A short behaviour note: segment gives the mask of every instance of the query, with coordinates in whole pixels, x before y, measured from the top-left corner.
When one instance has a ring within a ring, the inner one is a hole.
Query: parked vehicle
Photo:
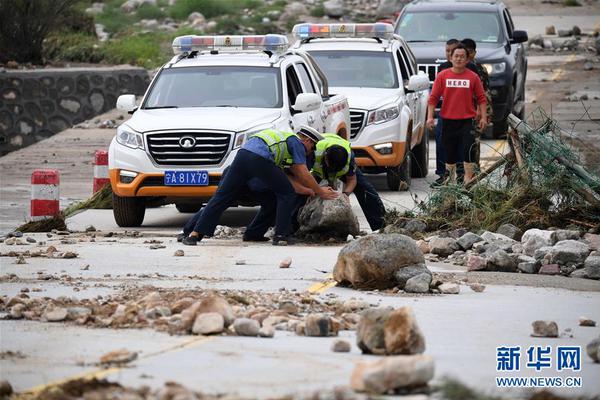
[[[432,83],[437,74],[439,65],[446,61],[445,50],[445,42],[452,38],[458,39],[471,38],[477,42],[477,61],[483,64],[488,73],[493,107],[492,131],[495,138],[507,132],[507,117],[511,112],[522,119],[525,113],[525,85],[527,69],[527,56],[523,43],[529,39],[525,31],[515,29],[509,10],[502,2],[469,0],[450,1],[444,0],[416,0],[403,7],[396,24],[396,33],[401,34],[409,44],[417,59],[420,70],[426,72]]]
[[[425,133],[426,110],[429,93],[429,78],[423,73],[419,74],[414,56],[404,40],[393,32],[393,26],[385,23],[369,24],[299,24],[294,27],[293,33],[298,42],[292,47],[306,51],[314,58],[327,77],[333,93],[347,95],[350,108],[351,128],[349,137],[358,165],[367,173],[386,173],[388,186],[390,190],[408,189],[412,177],[426,177],[428,170],[428,139]]]
[[[214,194],[223,173],[247,138],[260,131],[271,128],[290,132],[305,124],[320,130],[346,135],[350,125],[347,100],[343,95],[328,96],[326,78],[307,56],[301,52],[289,52],[287,37],[280,35],[259,36],[185,36],[174,38],[173,47],[175,55],[156,75],[138,107],[132,94],[118,97],[117,108],[133,113],[132,118],[120,125],[109,149],[109,172],[113,194],[113,207],[115,220],[119,226],[140,226],[143,221],[148,202],[163,204],[174,203],[181,212],[196,210]]]

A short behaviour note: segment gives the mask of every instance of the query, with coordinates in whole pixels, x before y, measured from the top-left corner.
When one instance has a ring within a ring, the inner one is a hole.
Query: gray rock
[[[583,242],[572,240],[564,240],[556,243],[549,252],[550,256],[550,262],[562,265],[574,265],[583,264],[589,253],[590,253],[589,246]]]
[[[536,45],[540,47],[543,47],[543,43],[544,39],[542,35],[540,34],[536,35],[533,35],[535,36],[529,38],[528,43],[531,45]]]
[[[551,246],[543,246],[543,247],[536,249],[533,255],[534,259],[539,260],[546,258],[549,260],[550,257],[549,254],[551,251],[553,247]]]
[[[19,319],[23,318],[23,313],[26,309],[25,305],[21,303],[17,303],[19,304],[16,304],[10,308],[9,313],[12,319]]]
[[[348,341],[339,339],[333,342],[331,349],[334,352],[350,352],[351,350],[351,345]]]
[[[594,64],[592,62],[588,61],[586,61],[583,66],[583,69],[586,71],[590,71],[594,69]]]
[[[582,33],[580,28],[576,25],[574,25],[571,31],[572,35],[577,36],[581,36]]]
[[[472,250],[480,254],[485,252],[487,243],[486,241],[482,240],[482,241],[474,243],[472,247]]]
[[[471,232],[468,232],[463,235],[457,240],[457,245],[458,243],[459,247],[466,251],[467,250],[471,249],[475,243],[482,241],[482,238],[478,235],[475,234]]]
[[[258,335],[261,337],[266,338],[270,338],[274,337],[275,333],[275,329],[273,326],[269,325],[268,326],[264,326],[259,329]]]
[[[590,250],[596,251],[600,250],[600,234],[595,234],[588,233],[584,234],[583,239],[589,246]]]
[[[576,230],[559,229],[555,231],[556,237],[556,241],[559,242],[565,240],[579,240],[581,237],[581,232]]]
[[[192,333],[197,334],[204,335],[217,334],[223,332],[225,326],[225,322],[223,316],[216,312],[206,312],[198,315],[195,320],[192,329]]]
[[[558,327],[555,321],[549,321],[537,320],[532,323],[533,331],[531,336],[536,337],[558,337]]]
[[[459,294],[460,290],[460,286],[456,283],[446,282],[436,288],[443,294]]]
[[[588,277],[587,272],[585,268],[581,268],[583,269],[578,269],[574,271],[570,274],[570,277],[573,278],[588,279]]]
[[[488,255],[487,260],[487,270],[495,271],[508,272],[516,272],[518,263],[517,258],[507,253],[506,251],[499,249]]]
[[[13,394],[13,390],[12,386],[9,382],[9,381],[5,379],[1,379],[0,382],[0,398],[7,398]]]
[[[586,278],[593,279],[600,279],[600,256],[590,256],[586,258],[584,265],[585,272]]]
[[[511,248],[512,252],[513,253],[518,254],[522,254],[523,252],[523,245],[519,243],[515,243],[517,244],[513,244]]]
[[[578,48],[579,44],[579,41],[575,38],[571,38],[573,39],[568,39],[563,42],[562,43],[560,47],[564,49],[574,50]]]
[[[316,235],[322,236],[325,240],[332,237],[345,241],[348,235],[357,236],[360,231],[357,217],[355,216],[349,203],[342,196],[333,200],[324,200],[317,196],[309,200],[299,213],[298,220],[300,225],[299,236]]]
[[[58,307],[59,308],[48,309],[44,312],[43,317],[43,319],[47,320],[49,322],[58,322],[63,321],[67,318],[68,312],[66,308]]]
[[[510,240],[494,240],[489,243],[486,247],[486,251],[489,252],[493,252],[499,249],[504,251],[510,254],[513,250],[513,246],[519,243],[514,241]]]
[[[392,311],[390,308],[374,308],[372,309],[364,310],[361,314],[356,333],[357,345],[364,354],[377,354],[381,355],[385,353],[384,325]]]
[[[539,270],[540,266],[538,262],[534,261],[532,262],[520,262],[517,267],[518,271],[529,274],[537,274]]]
[[[418,219],[412,219],[407,221],[406,221],[403,226],[403,227],[407,232],[412,233],[423,233],[427,230],[427,226],[426,223]]]
[[[234,320],[233,327],[236,334],[240,336],[251,336],[255,337],[259,334],[260,326],[259,322],[253,319],[247,318],[239,318]]]
[[[355,288],[366,289],[381,289],[390,288],[402,283],[397,280],[401,278],[407,280],[411,277],[420,273],[428,272],[423,255],[417,246],[414,240],[407,236],[396,234],[379,234],[365,236],[346,244],[340,252],[333,273],[334,280],[343,284],[349,284]],[[410,274],[403,274],[398,271],[408,267],[413,267]]]
[[[377,8],[377,16],[384,17],[388,17],[391,15],[393,15],[404,7],[404,5],[408,4],[411,0],[380,0],[379,4]]]
[[[484,291],[486,287],[485,285],[478,283],[470,283],[469,285],[470,289],[478,293],[480,293]]]
[[[69,307],[67,310],[67,318],[70,320],[76,320],[83,317],[87,317],[91,315],[93,311],[89,308],[85,307]]]
[[[526,255],[533,256],[536,250],[542,247],[547,246],[553,246],[556,242],[556,235],[555,231],[542,230],[538,229],[529,229],[522,235],[521,242],[524,247],[524,252]]]
[[[279,20],[283,22],[293,20],[303,15],[308,15],[309,13],[308,9],[303,3],[298,1],[294,1],[294,2],[287,4],[284,9],[284,12],[280,15]]]
[[[356,364],[351,377],[351,381],[350,385],[353,390],[360,392],[365,392],[373,394],[386,394],[390,392],[405,388],[416,388],[425,386],[434,377],[434,362],[432,357],[427,355],[413,355],[409,356],[392,356],[379,359],[372,361],[360,361]]]
[[[591,341],[586,347],[586,352],[591,359],[596,363],[600,363],[600,335],[599,337]]]
[[[323,3],[324,8],[325,12],[326,15],[332,18],[339,18],[343,16],[344,14],[344,4],[342,0],[328,0]]]
[[[570,30],[563,29],[559,29],[557,33],[559,37],[568,37],[572,35],[572,31]]]
[[[429,241],[430,251],[431,253],[436,254],[443,257],[446,257],[453,253],[457,250],[459,250],[459,246],[457,243],[456,239],[448,237],[434,237]]]
[[[411,293],[425,293],[429,292],[429,287],[432,280],[431,274],[427,273],[422,273],[415,276],[406,281],[406,285],[404,287],[404,291]]]
[[[510,242],[514,244],[516,241],[513,239],[503,234],[499,233],[495,233],[487,231],[486,231],[480,235],[482,239],[488,242],[489,243],[494,243],[499,241],[504,242]]]
[[[406,289],[406,285],[411,278],[421,275],[428,275],[431,282],[432,273],[430,272],[425,265],[410,265],[400,269],[395,272],[394,275],[397,285],[400,289]]]
[[[557,275],[561,273],[560,265],[556,264],[546,264],[541,266],[538,272],[538,274],[547,275]]]
[[[519,228],[511,224],[502,224],[496,231],[496,233],[501,234],[512,239],[516,241],[520,241],[522,236],[523,236],[523,231]]]
[[[191,23],[197,20],[206,20],[205,16],[199,12],[195,11],[188,15],[187,21]]]
[[[472,271],[485,270],[487,266],[487,258],[476,255],[470,255],[468,258],[467,263],[467,267],[469,271]]]

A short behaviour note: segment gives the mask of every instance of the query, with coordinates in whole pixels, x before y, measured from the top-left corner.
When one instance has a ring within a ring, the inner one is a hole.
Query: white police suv
[[[308,55],[301,51],[291,51],[286,37],[281,35],[260,35],[256,36],[185,36],[174,38],[173,47],[175,56],[156,74],[138,107],[134,95],[123,95],[118,98],[117,107],[132,114],[131,118],[119,126],[109,148],[109,172],[113,195],[114,218],[119,226],[139,226],[143,222],[146,205],[175,203],[180,212],[188,212],[197,209],[213,195],[224,170],[232,161],[237,151],[249,136],[268,128],[295,131],[301,125],[309,125],[320,131],[334,132],[346,137],[350,129],[350,124],[347,100],[344,95],[328,96],[326,78]]]

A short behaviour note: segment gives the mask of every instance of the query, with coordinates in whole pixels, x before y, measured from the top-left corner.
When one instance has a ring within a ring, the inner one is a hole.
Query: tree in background
[[[0,0],[0,64],[12,60],[22,63],[30,62],[36,64],[43,63],[42,51],[44,39],[53,31],[68,28],[79,31],[90,31],[93,27],[93,20],[85,15],[77,7],[83,0]]]

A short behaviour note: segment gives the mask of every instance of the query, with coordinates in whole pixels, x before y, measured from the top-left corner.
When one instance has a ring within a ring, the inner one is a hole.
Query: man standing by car
[[[216,193],[210,200],[199,217],[193,231],[182,241],[184,245],[196,245],[203,237],[212,235],[220,217],[225,210],[234,203],[239,194],[245,188],[247,183],[254,178],[260,179],[269,190],[275,193],[277,200],[277,207],[275,228],[274,245],[282,241],[289,243],[288,237],[291,232],[291,226],[292,214],[294,210],[295,192],[293,187],[283,170],[284,166],[290,166],[290,171],[303,185],[312,189],[314,193],[325,199],[335,199],[338,195],[333,189],[320,187],[310,174],[306,164],[306,155],[313,152],[316,144],[322,138],[314,134],[314,130],[300,130],[299,135],[273,130],[265,130],[251,137],[238,152],[228,172],[220,183]]]
[[[432,130],[434,123],[434,113],[435,107],[440,97],[444,99],[440,113],[442,120],[442,140],[446,153],[446,168],[449,174],[449,182],[456,182],[456,165],[458,154],[462,152],[464,159],[465,176],[464,180],[467,184],[474,176],[474,157],[473,152],[474,136],[471,132],[474,118],[479,115],[478,127],[481,131],[487,124],[487,116],[485,106],[486,101],[482,83],[478,76],[466,68],[468,58],[467,49],[460,43],[451,53],[452,68],[443,71],[438,74],[434,82],[428,104],[427,125]],[[476,111],[473,101],[473,97],[477,97],[478,110]]]

